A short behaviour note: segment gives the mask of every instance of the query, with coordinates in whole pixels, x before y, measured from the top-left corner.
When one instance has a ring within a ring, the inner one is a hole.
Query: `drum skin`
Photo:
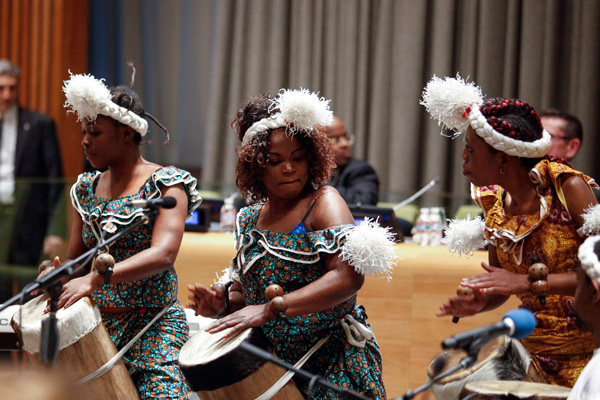
[[[542,382],[542,378],[534,368],[530,368],[531,364],[529,354],[519,342],[506,336],[502,336],[488,342],[480,349],[476,363],[469,368],[460,370],[436,382],[430,389],[436,399],[441,400],[456,400],[464,398],[466,394],[465,385],[470,382],[481,381],[521,381]],[[452,350],[443,351],[430,365],[428,369],[428,375],[430,379],[459,364],[466,354],[463,350]],[[441,371],[436,371],[440,365],[444,365]]]
[[[227,330],[212,334],[208,333],[202,328],[181,348],[179,359],[179,365],[190,386],[199,396],[203,400],[231,399],[240,400],[253,400],[269,389],[286,371],[281,367],[272,363],[257,359],[254,355],[248,353],[238,345],[242,342],[250,344],[272,353],[272,348],[268,340],[260,328],[253,328],[237,334],[230,338],[223,338]],[[272,399],[285,400],[298,400],[303,398],[294,383],[290,380]]]
[[[558,400],[567,399],[571,389],[564,387],[553,385],[534,382],[514,381],[484,381],[468,383],[465,387],[467,392],[472,395],[471,399],[478,400],[512,400],[516,399],[539,400]]]
[[[53,368],[54,371],[61,374],[67,382],[73,383],[95,371],[118,353],[102,322],[100,323],[87,334],[74,343],[60,350],[56,364]],[[123,362],[120,360],[105,374],[80,386],[77,390],[85,394],[85,400],[116,399],[120,400],[139,399],[139,394]],[[48,315],[43,313],[47,302],[47,296],[40,296],[31,300],[23,306],[22,311],[23,322],[19,323],[19,311],[14,315],[12,324],[21,343],[23,339],[21,326],[25,327],[32,324],[40,323]],[[27,352],[34,365],[40,368],[47,368],[42,364],[40,352],[34,353]],[[87,296],[77,301],[86,303],[90,307],[95,307]],[[64,318],[77,318],[77,315],[71,315]],[[57,312],[57,318],[61,319],[61,315]]]

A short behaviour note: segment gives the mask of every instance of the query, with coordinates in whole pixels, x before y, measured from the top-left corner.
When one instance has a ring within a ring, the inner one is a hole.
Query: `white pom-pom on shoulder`
[[[63,91],[66,96],[65,108],[72,108],[68,111],[77,113],[78,121],[85,120],[89,120],[94,121],[105,105],[111,102],[111,95],[109,90],[102,79],[96,79],[91,75],[71,74],[70,80],[64,82]]]
[[[394,235],[389,229],[381,227],[378,222],[366,218],[348,234],[346,241],[341,249],[341,254],[342,260],[347,261],[358,273],[375,275],[382,274],[389,280],[395,264],[392,260],[394,257],[394,243],[393,239]]]
[[[306,89],[295,90],[281,89],[278,96],[274,101],[273,107],[277,107],[288,126],[288,129],[293,132],[300,131],[311,131],[318,126],[328,126],[332,124],[333,120],[333,113],[329,108],[329,100],[322,98]]]
[[[483,101],[483,96],[480,88],[472,82],[468,83],[457,74],[456,78],[447,77],[443,79],[435,76],[430,80],[424,89],[420,103],[425,106],[432,119],[436,119],[440,125],[444,125],[448,130],[458,131],[457,135],[466,131],[469,125],[466,113],[467,109],[475,104],[481,104]]]
[[[465,220],[448,220],[449,222],[448,228],[445,231],[445,235],[444,242],[449,245],[451,253],[458,253],[460,257],[463,253],[467,257],[473,255],[474,251],[477,250],[482,249],[488,242],[485,235],[485,223],[481,217],[478,216],[472,220],[468,218]]]
[[[589,236],[596,235],[600,234],[600,204],[597,204],[586,209],[582,216],[584,220],[582,227],[578,229],[578,233],[582,236]]]

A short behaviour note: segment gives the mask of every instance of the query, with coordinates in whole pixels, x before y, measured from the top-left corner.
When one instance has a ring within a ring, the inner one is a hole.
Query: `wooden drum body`
[[[558,400],[567,399],[571,390],[569,388],[553,385],[533,382],[513,381],[485,381],[481,382],[474,382],[466,384],[466,391],[472,396],[471,400],[510,400],[518,399],[537,400]]]
[[[103,324],[100,312],[88,297],[84,297],[66,309],[60,309],[56,314],[58,322],[59,340],[59,352],[57,362],[54,369],[63,375],[66,381],[73,383],[95,371],[116,355],[117,351]],[[43,312],[47,305],[48,296],[44,295],[31,300],[22,307],[22,321],[19,312],[15,313],[12,320],[13,327],[18,336],[23,349],[27,352],[35,365],[42,366],[40,352],[42,320],[49,316]],[[137,390],[121,359],[115,366],[103,375],[82,385],[79,390],[84,390],[86,400],[105,399],[140,399]]]
[[[202,328],[180,349],[179,364],[189,384],[202,400],[232,399],[239,400],[253,400],[260,396],[273,386],[286,372],[282,367],[269,362],[264,362],[240,348],[240,343],[245,342],[261,348],[272,353],[271,346],[260,328],[248,329],[229,338],[223,338],[228,329],[211,335]],[[283,400],[295,400],[304,398],[291,380],[276,393],[272,399]]]
[[[476,363],[469,368],[460,370],[436,382],[430,389],[436,399],[441,400],[456,400],[464,398],[467,394],[465,387],[468,382],[491,381],[519,381],[542,382],[542,379],[531,365],[531,356],[518,340],[502,336],[488,342],[480,349]],[[429,365],[428,374],[429,379],[457,365],[466,355],[465,350],[445,350]],[[445,364],[441,372],[434,371],[436,365]],[[440,357],[444,358],[443,362],[438,362]]]

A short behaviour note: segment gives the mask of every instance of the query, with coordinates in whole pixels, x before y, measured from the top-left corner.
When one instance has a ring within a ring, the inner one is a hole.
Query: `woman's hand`
[[[475,315],[483,310],[487,302],[485,295],[479,289],[473,289],[473,294],[462,296],[456,296],[449,298],[448,302],[444,303],[436,314],[437,317],[448,316],[465,317]]]
[[[214,288],[208,288],[200,284],[193,285],[188,285],[188,288],[191,293],[187,298],[191,301],[185,306],[192,309],[199,315],[206,317],[214,318],[227,311],[226,308],[227,304],[225,298],[226,292],[221,285]]]
[[[39,280],[51,272],[58,267],[61,263],[59,256],[55,256],[53,260],[45,260],[41,262],[38,268],[39,275],[36,279]],[[38,294],[40,290],[35,290],[30,293],[34,296]],[[68,279],[67,276],[61,280],[62,284],[66,283]]]
[[[479,290],[483,293],[488,294],[509,296],[527,293],[529,292],[530,283],[528,279],[528,275],[509,272],[501,268],[494,267],[482,262],[481,265],[488,273],[481,274],[468,278],[464,278],[461,282],[461,286]]]
[[[63,285],[62,293],[59,298],[58,308],[62,307],[67,308],[83,297],[91,294],[100,286],[104,283],[104,277],[95,270],[83,276],[72,279]],[[49,312],[49,309],[45,310]]]
[[[237,333],[253,327],[258,327],[263,325],[277,317],[276,313],[271,310],[268,302],[261,305],[244,306],[245,307],[214,322],[205,330],[210,333],[214,333],[229,329],[228,333],[223,337],[229,337]]]

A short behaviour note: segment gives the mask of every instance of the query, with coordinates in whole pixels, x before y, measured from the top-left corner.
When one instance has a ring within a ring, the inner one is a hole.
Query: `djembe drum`
[[[512,400],[516,399],[537,400],[562,400],[568,398],[571,389],[559,386],[541,383],[517,381],[484,381],[480,382],[473,382],[466,384],[465,388],[471,400]]]
[[[248,343],[267,351],[272,352],[270,343],[260,328],[247,329],[228,338],[223,337],[228,333],[228,329],[212,334],[201,328],[198,333],[191,337],[181,349],[179,357],[179,364],[185,377],[192,388],[202,400],[232,399],[241,400],[254,400],[271,388],[286,371],[281,367],[272,363],[262,361],[240,348],[242,342]],[[304,398],[291,379],[271,399],[284,400],[298,400]]]
[[[437,400],[447,400],[462,399],[467,395],[465,385],[470,382],[485,381],[522,381],[539,382],[543,380],[531,365],[531,356],[518,340],[503,335],[488,342],[479,350],[477,362],[468,368],[463,369],[441,379],[429,388]],[[456,349],[443,351],[429,366],[427,376],[431,379],[458,364],[466,355],[465,351]],[[436,371],[436,366],[442,364],[446,366],[441,371]],[[437,361],[438,357],[444,357],[444,362]]]
[[[55,313],[58,321],[59,345],[58,358],[54,370],[60,372],[68,382],[74,383],[95,371],[116,355],[117,351],[103,324],[100,312],[87,296],[79,300],[66,309],[62,308]],[[49,316],[43,312],[47,305],[48,295],[36,297],[24,305],[21,310],[14,315],[11,323],[18,337],[22,347],[29,355],[34,365],[41,366],[41,357],[40,353],[42,320]],[[112,368],[103,375],[82,385],[86,400],[105,399],[139,399],[138,392],[123,362],[119,360]]]

